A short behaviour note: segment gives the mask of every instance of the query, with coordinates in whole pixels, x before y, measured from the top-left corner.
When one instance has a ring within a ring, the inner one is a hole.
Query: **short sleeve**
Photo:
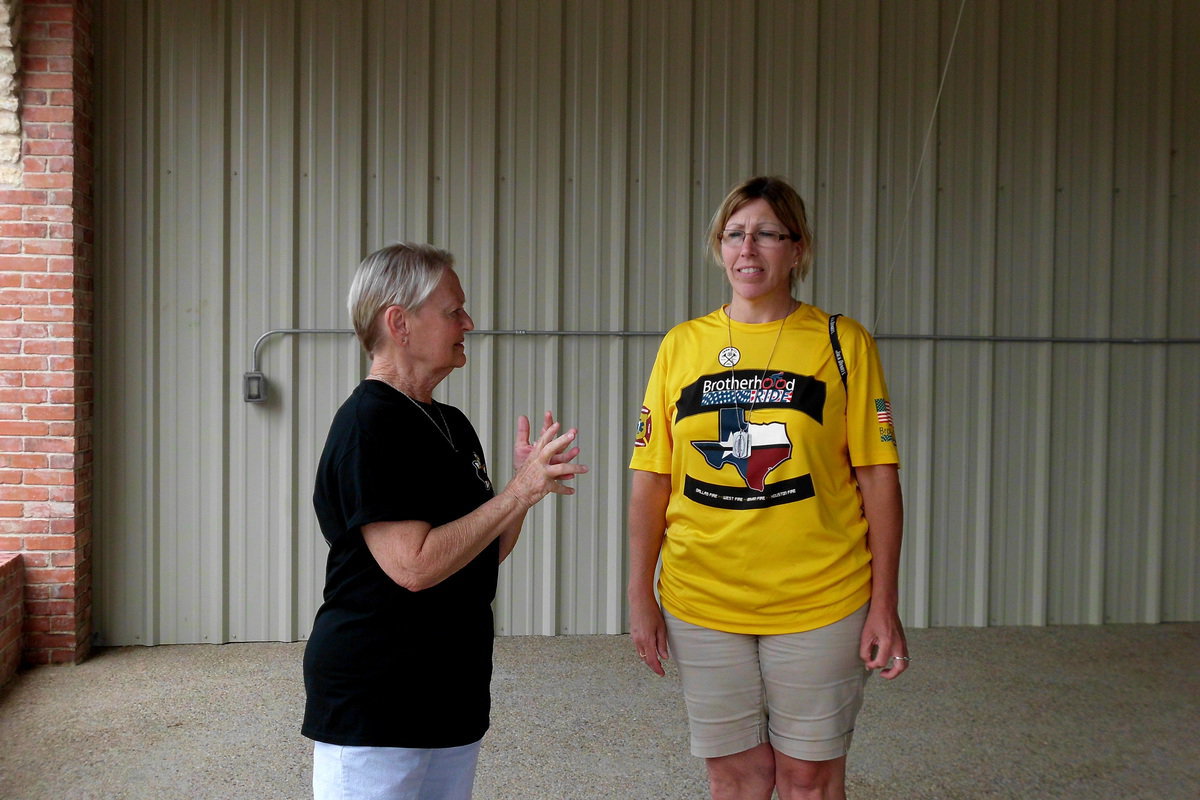
[[[847,362],[847,431],[850,460],[853,465],[860,466],[899,463],[895,425],[890,398],[876,343],[869,333],[857,321],[844,317],[838,319],[839,335]]]
[[[634,439],[634,448],[629,468],[663,474],[671,474],[673,442],[671,421],[674,415],[674,400],[669,389],[671,338],[669,334],[661,344],[649,377],[643,401],[638,413]]]

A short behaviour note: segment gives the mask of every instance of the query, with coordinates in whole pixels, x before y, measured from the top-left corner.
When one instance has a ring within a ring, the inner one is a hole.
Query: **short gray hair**
[[[347,305],[356,335],[369,356],[373,356],[379,337],[379,331],[376,322],[380,312],[389,306],[395,305],[411,311],[419,308],[432,293],[446,271],[454,268],[454,256],[447,251],[429,245],[403,242],[382,248],[364,258],[357,269],[349,290]]]

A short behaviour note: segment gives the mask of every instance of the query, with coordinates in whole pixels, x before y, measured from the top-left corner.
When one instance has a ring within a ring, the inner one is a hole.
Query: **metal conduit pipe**
[[[970,342],[1076,344],[1157,345],[1200,344],[1200,338],[1092,337],[1016,336],[992,335],[914,334],[875,334],[874,339],[881,340],[955,342]],[[260,350],[268,338],[279,335],[338,334],[354,334],[354,329],[325,329],[284,328],[270,330],[261,335],[253,346],[250,369],[243,377],[243,398],[244,402],[261,403],[267,400],[267,381],[259,366]],[[607,336],[628,337],[662,337],[666,331],[643,331],[494,329],[470,331],[470,335],[519,336],[570,336],[593,337]]]

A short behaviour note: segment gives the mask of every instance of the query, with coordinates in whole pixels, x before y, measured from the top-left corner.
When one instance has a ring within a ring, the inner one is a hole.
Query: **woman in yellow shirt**
[[[789,183],[758,176],[733,189],[713,216],[708,242],[733,291],[728,305],[670,330],[660,347],[645,394],[631,466],[635,470],[629,514],[631,565],[629,588],[632,637],[639,656],[659,676],[670,654],[677,661],[689,714],[692,753],[706,759],[712,798],[783,798],[844,798],[845,761],[866,678],[874,668],[890,680],[905,671],[909,656],[896,604],[902,517],[897,448],[888,394],[874,341],[857,321],[831,315],[792,296],[812,261],[812,239],[803,202]],[[654,573],[661,555],[662,566],[655,597]]]

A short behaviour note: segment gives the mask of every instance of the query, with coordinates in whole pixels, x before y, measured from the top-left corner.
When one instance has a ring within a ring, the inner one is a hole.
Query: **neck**
[[[413,399],[426,403],[433,403],[433,391],[445,376],[427,375],[409,365],[404,364],[383,354],[379,354],[374,357],[367,377],[380,380]]]
[[[800,304],[789,295],[785,297],[781,296],[759,298],[752,300],[741,297],[735,294],[725,310],[729,318],[735,321],[746,323],[763,323],[781,320],[794,312]]]

